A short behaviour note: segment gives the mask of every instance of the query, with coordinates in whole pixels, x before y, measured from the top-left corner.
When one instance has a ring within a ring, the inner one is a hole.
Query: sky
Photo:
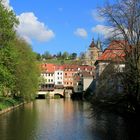
[[[62,52],[66,51],[70,53],[74,52],[78,54],[81,52],[85,52],[88,49],[93,37],[96,41],[98,37],[102,38],[107,36],[107,26],[105,26],[105,19],[98,15],[97,8],[103,6],[106,0],[3,0],[4,5],[8,8],[14,10],[15,13],[20,22],[16,30],[19,35],[24,38],[27,42],[31,44],[33,51],[43,54],[45,51],[49,51],[52,54],[56,54],[61,51]]]

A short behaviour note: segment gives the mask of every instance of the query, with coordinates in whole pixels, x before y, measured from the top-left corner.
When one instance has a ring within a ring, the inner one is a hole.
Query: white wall
[[[92,82],[93,80],[93,78],[91,77],[83,77],[83,91],[87,91],[86,90]]]
[[[55,85],[63,85],[63,71],[61,70],[56,70],[58,71],[55,71],[54,76],[55,78],[54,77],[55,83]]]
[[[54,73],[43,73],[42,72],[41,77],[42,75],[45,80],[45,83],[48,84],[54,84],[55,80],[54,77]]]

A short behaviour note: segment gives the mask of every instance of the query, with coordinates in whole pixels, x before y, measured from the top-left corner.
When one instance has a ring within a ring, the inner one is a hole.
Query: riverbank
[[[135,117],[140,116],[140,113],[135,111],[133,107],[129,105],[127,99],[123,97],[119,97],[121,98],[109,98],[111,99],[107,98],[93,98],[91,102],[89,103],[91,103],[91,107],[92,109],[97,111],[100,112],[111,112],[119,115],[123,117]]]
[[[24,104],[26,102],[24,102],[20,99],[6,98],[0,97],[0,115],[10,111]]]

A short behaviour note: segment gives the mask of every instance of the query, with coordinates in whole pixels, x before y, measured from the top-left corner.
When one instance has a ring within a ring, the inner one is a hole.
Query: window
[[[61,85],[63,83],[61,82],[57,82],[58,85]]]

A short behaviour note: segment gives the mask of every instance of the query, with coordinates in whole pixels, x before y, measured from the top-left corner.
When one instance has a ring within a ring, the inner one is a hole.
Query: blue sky
[[[18,34],[27,40],[31,45],[34,51],[43,54],[46,50],[53,54],[55,54],[61,51],[62,52],[66,51],[70,53],[74,52],[78,53],[86,51],[91,42],[93,37],[96,39],[98,38],[98,35],[102,37],[106,35],[106,33],[103,29],[104,25],[104,18],[100,17],[96,12],[96,8],[104,5],[105,0],[21,0],[2,0],[5,1],[5,5],[10,6],[15,12],[18,18],[19,18],[20,24],[17,29]]]

